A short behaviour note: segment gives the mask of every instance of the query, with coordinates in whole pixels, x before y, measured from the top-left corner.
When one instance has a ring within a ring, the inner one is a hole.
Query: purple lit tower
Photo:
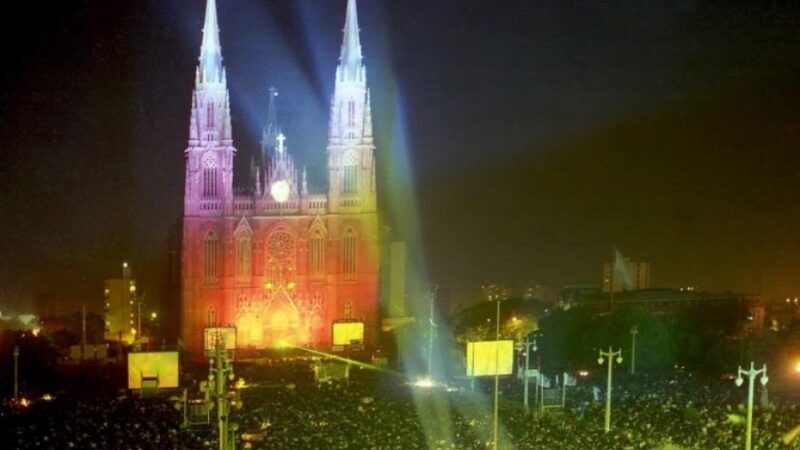
[[[236,150],[232,141],[229,94],[221,50],[215,0],[208,0],[199,63],[192,97],[188,147],[186,151],[186,174],[183,231],[181,336],[186,349],[192,357],[202,355],[204,328],[210,324],[237,326],[237,346],[260,349],[286,344],[320,347],[330,345],[332,322],[343,319],[364,320],[367,346],[374,341],[378,325],[379,248],[374,150],[369,94],[360,43],[355,0],[348,0],[343,40],[332,102],[327,150],[329,183],[328,192],[309,193],[304,169],[299,176],[287,147],[287,137],[278,130],[274,111],[275,91],[270,92],[270,111],[259,157],[254,159],[252,188],[245,194],[233,193],[233,163]]]

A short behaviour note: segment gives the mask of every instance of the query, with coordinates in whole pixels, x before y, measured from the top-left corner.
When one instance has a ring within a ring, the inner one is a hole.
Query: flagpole
[[[544,408],[543,396],[544,394],[544,386],[543,382],[544,380],[544,376],[542,372],[541,371],[541,359],[539,356],[538,360],[539,364],[540,384],[540,388],[539,386],[540,392],[540,398],[539,396],[540,404],[540,413],[543,412]]]
[[[497,299],[496,318],[495,352],[495,363],[494,403],[493,432],[493,444],[494,450],[498,450],[499,446],[498,437],[498,414],[499,400],[498,396],[499,390],[499,354],[500,326],[500,299]]]

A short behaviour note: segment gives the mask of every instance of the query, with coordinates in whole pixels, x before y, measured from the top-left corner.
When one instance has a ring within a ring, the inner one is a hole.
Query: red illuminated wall
[[[375,214],[364,214],[351,217],[319,216],[317,220],[310,216],[221,218],[213,219],[188,218],[184,221],[183,324],[183,340],[189,353],[201,350],[203,331],[209,320],[221,324],[237,325],[237,340],[240,347],[264,348],[284,344],[319,346],[330,346],[332,321],[346,318],[365,320],[369,337],[375,331],[378,318],[378,253],[377,222]],[[236,235],[245,227],[253,227],[252,274],[246,280],[236,275]],[[313,221],[316,229],[323,228],[325,232],[325,276],[314,280],[310,272],[309,235]],[[205,240],[211,230],[220,236],[221,275],[216,284],[207,284],[204,274],[206,261]],[[356,275],[345,280],[342,271],[343,244],[341,236],[346,228],[356,232]]]

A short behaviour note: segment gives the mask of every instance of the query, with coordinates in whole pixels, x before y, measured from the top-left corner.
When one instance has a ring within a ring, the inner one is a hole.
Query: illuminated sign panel
[[[333,346],[339,346],[357,344],[363,344],[364,334],[364,322],[340,322],[333,324]]]
[[[204,348],[207,352],[215,349],[217,336],[221,336],[224,346],[226,350],[236,350],[236,327],[210,327],[204,329]]]
[[[178,387],[179,376],[178,359],[178,351],[170,352],[140,352],[128,354],[128,389],[140,389],[142,378],[158,378],[158,388],[171,388]]]
[[[467,343],[466,372],[466,376],[508,375],[513,373],[514,345],[514,341],[510,340],[503,340],[501,341],[493,341],[471,342]]]

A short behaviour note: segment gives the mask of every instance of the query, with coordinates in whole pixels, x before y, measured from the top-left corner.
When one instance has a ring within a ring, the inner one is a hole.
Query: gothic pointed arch
[[[309,275],[311,280],[317,282],[325,281],[326,267],[326,253],[327,231],[320,217],[316,215],[309,228],[309,236],[308,243],[309,249],[308,253]]]
[[[358,165],[359,159],[359,155],[357,150],[351,148],[346,150],[342,159],[343,174],[342,179],[342,192],[345,194],[354,194],[358,192],[358,188],[359,182],[358,177],[359,169]]]
[[[253,235],[252,231],[249,227],[239,227],[234,234],[235,238],[235,264],[236,282],[243,283],[249,282],[252,274]]]
[[[327,236],[327,229],[325,223],[322,218],[318,213],[313,219],[309,227],[309,233],[315,230],[319,230],[323,235]]]
[[[206,322],[207,326],[211,327],[216,326],[217,323],[216,318],[216,311],[214,306],[213,305],[209,305],[206,310]]]
[[[341,245],[342,249],[342,268],[342,276],[345,281],[351,281],[355,280],[357,267],[357,235],[354,227],[348,226],[344,231],[342,235],[342,241]]]
[[[249,220],[243,216],[239,221],[237,225],[235,230],[235,234],[246,232],[250,233],[253,236],[254,232]]]
[[[209,230],[204,237],[204,256],[203,260],[204,264],[204,283],[208,286],[215,285],[217,284],[221,267],[220,246],[220,241],[217,234],[214,230]]]
[[[296,283],[296,270],[297,240],[296,233],[289,227],[284,224],[280,224],[271,228],[267,234],[264,242],[265,284],[270,285],[275,287],[288,285],[290,283]]]
[[[206,198],[216,198],[219,193],[219,185],[220,183],[218,169],[218,161],[216,156],[213,152],[209,151],[204,153],[201,160],[202,168],[202,196]]]

